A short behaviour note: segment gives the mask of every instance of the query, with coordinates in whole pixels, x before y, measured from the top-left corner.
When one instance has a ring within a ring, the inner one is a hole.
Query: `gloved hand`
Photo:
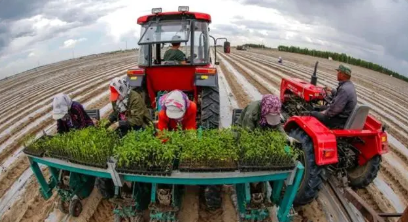
[[[290,144],[292,146],[297,143],[301,143],[299,141],[292,137],[288,136],[286,137],[288,144]]]
[[[111,124],[117,121],[117,116],[113,113],[110,114],[108,119]]]
[[[119,123],[119,128],[128,129],[130,128],[130,123],[128,121],[124,120],[120,120]]]

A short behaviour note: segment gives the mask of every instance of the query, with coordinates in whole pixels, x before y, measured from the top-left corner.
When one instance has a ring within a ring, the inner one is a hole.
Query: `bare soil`
[[[12,127],[11,131],[0,138],[0,144],[10,140],[11,136],[26,128],[34,120],[49,113],[50,108],[34,115],[28,120],[17,126],[13,126],[13,122],[18,120],[49,103],[52,95],[59,91],[72,92],[80,87],[84,90],[76,92],[74,96],[82,96],[80,102],[87,101],[104,92],[105,88],[96,89],[101,85],[105,85],[114,76],[124,75],[119,70],[125,71],[128,66],[137,62],[134,53],[105,55],[87,57],[81,60],[70,60],[28,71],[17,76],[0,81],[0,102],[5,105],[0,108],[3,115],[0,119],[0,132]],[[280,84],[277,78],[281,78],[283,75],[309,79],[315,61],[319,59],[319,78],[335,84],[334,68],[338,66],[339,62],[291,53],[284,53],[271,50],[253,50],[246,52],[239,52],[233,50],[230,55],[223,54],[223,59],[229,62],[236,71],[240,73],[263,94],[272,93],[268,85],[278,89]],[[375,112],[373,114],[389,124],[391,134],[404,144],[408,146],[408,130],[402,124],[408,125],[408,121],[405,116],[408,111],[408,83],[382,74],[359,67],[352,66],[353,72],[353,80],[357,84],[360,95],[375,106],[383,110],[387,115]],[[237,214],[231,198],[231,187],[224,186],[222,208],[213,212],[206,211],[200,202],[198,194],[198,187],[192,186],[187,186],[179,216],[181,222],[188,221],[194,222],[201,221],[229,222],[237,221]],[[0,221],[43,221],[55,207],[59,198],[55,195],[48,200],[44,200],[38,192],[38,184],[32,176],[26,184],[24,194],[0,219]],[[391,147],[390,153],[403,165],[404,173],[386,161],[382,162],[381,174],[385,181],[400,198],[403,204],[408,205],[408,176],[407,172],[408,168],[408,157]],[[102,199],[95,188],[92,195],[83,202],[84,210],[79,218],[68,218],[68,221],[113,221],[112,204],[108,201]],[[372,184],[365,189],[358,190],[358,194],[364,199],[376,210],[380,212],[396,212],[389,200],[379,190],[376,186]],[[28,162],[21,156],[0,175],[0,197],[4,195],[28,167]],[[318,201],[314,201],[310,204],[296,209],[299,215],[295,217],[295,221],[327,221],[322,205]],[[251,100],[235,77],[222,63],[219,67],[223,72],[235,98],[240,108],[245,107]],[[14,153],[22,144],[22,137],[18,137],[0,153],[0,163],[2,163]],[[26,134],[34,134],[53,122],[50,117],[29,130]],[[106,97],[92,104],[91,108],[100,108],[110,102]],[[280,55],[284,58],[284,66],[279,66],[272,61]],[[250,74],[248,70],[255,73],[268,81],[260,82]],[[13,106],[9,105],[22,100],[27,101]],[[56,78],[62,78],[63,82],[57,83]]]

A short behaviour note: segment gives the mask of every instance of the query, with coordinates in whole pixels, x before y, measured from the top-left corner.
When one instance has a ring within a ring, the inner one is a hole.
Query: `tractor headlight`
[[[153,8],[152,10],[152,14],[157,14],[162,12],[162,8]]]
[[[178,9],[179,12],[188,12],[189,10],[189,6],[179,6]]]

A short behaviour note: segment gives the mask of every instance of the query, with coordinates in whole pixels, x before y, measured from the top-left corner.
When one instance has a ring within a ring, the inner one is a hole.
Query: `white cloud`
[[[37,55],[33,52],[32,52],[30,53],[29,53],[28,57],[33,57]]]
[[[62,48],[73,48],[77,43],[82,42],[88,40],[85,38],[81,38],[79,39],[71,39],[64,41]]]

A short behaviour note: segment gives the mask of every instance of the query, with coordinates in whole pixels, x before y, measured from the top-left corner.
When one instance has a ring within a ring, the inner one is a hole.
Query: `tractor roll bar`
[[[318,61],[316,61],[313,74],[312,73],[311,80],[311,84],[316,86],[317,84],[317,71]]]
[[[217,41],[219,40],[223,40],[228,41],[227,38],[217,38],[217,39],[210,35],[209,36],[214,40],[215,54],[215,59],[214,64],[218,65],[220,63],[216,61],[217,55],[216,57],[217,53],[217,48],[216,50],[217,45]]]

